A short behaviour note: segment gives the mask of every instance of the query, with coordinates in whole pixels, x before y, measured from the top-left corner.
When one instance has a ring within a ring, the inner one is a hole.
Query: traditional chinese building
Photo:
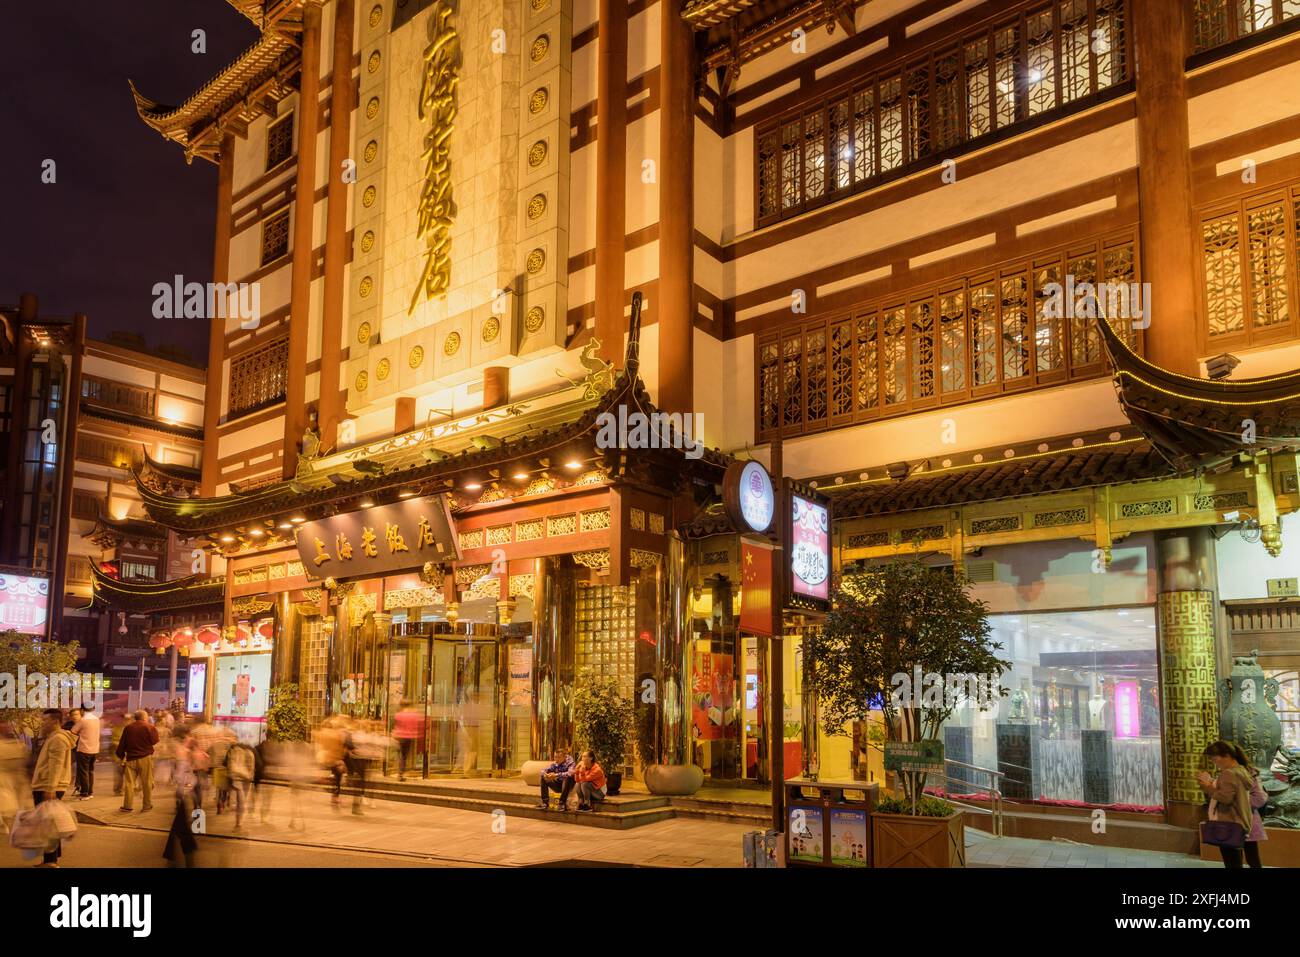
[[[976,792],[995,776],[1008,800],[1116,809],[1115,840],[1186,840],[1201,747],[1217,736],[1214,681],[1240,643],[1267,637],[1270,672],[1299,695],[1295,602],[1282,597],[1298,563],[1286,544],[1295,520],[1300,212],[1298,13],[1289,5],[1090,0],[866,3],[853,0],[529,0],[473,3],[281,0],[234,5],[262,30],[250,51],[175,108],[135,95],[141,118],[186,152],[219,165],[215,280],[262,283],[260,321],[213,323],[200,496],[141,492],[154,520],[212,548],[227,584],[223,629],[270,618],[276,677],[297,677],[314,715],[355,706],[391,714],[399,697],[422,700],[431,720],[429,767],[509,770],[564,736],[569,668],[607,667],[630,691],[644,674],[666,682],[682,650],[694,700],[659,710],[660,745],[690,723],[690,758],[716,780],[761,780],[771,753],[830,777],[877,773],[866,727],[828,736],[801,690],[801,636],[818,618],[792,612],[774,640],[738,626],[745,581],[737,530],[718,508],[725,457],[755,458],[831,503],[834,570],[914,551],[969,576],[1010,656],[1014,708],[955,716],[943,732],[949,757],[987,771],[956,783]],[[592,416],[634,397],[664,412],[702,414],[705,455],[596,448]],[[651,578],[666,592],[686,583],[685,625],[649,627]],[[624,345],[633,290],[645,295],[639,331]]]

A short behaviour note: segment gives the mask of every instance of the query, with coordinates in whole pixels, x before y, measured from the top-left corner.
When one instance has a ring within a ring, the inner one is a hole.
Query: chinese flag
[[[741,630],[754,634],[770,636],[772,620],[772,548],[764,543],[741,540],[742,600],[740,623]]]

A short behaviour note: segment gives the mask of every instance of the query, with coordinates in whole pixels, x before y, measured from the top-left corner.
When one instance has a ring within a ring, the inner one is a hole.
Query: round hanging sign
[[[756,461],[732,462],[725,474],[723,484],[723,500],[728,513],[734,525],[741,531],[764,533],[770,529],[775,513],[775,493],[771,477],[762,464]]]

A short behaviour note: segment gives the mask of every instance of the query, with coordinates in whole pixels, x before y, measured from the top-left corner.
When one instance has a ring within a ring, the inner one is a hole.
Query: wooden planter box
[[[872,864],[878,868],[941,868],[964,867],[966,862],[963,813],[958,811],[946,817],[926,817],[877,812],[871,813],[872,845]]]

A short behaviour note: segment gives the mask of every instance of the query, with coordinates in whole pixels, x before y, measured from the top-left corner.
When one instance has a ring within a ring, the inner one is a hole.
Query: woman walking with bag
[[[1213,762],[1218,772],[1215,777],[1204,771],[1198,774],[1198,783],[1210,799],[1209,820],[1202,825],[1202,841],[1219,846],[1225,868],[1241,868],[1243,852],[1248,866],[1261,867],[1258,842],[1267,838],[1256,809],[1265,803],[1258,777],[1241,748],[1234,743],[1220,740],[1208,746],[1204,752]]]

